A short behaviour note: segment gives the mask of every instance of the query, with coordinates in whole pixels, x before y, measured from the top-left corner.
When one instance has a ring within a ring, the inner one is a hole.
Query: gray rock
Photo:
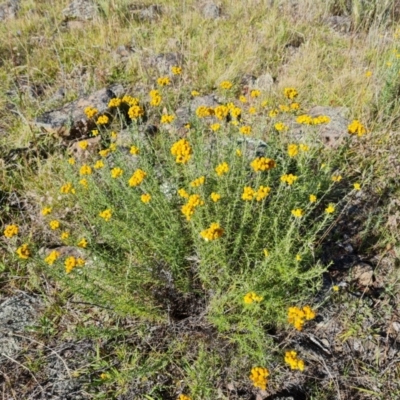
[[[16,18],[18,12],[20,7],[20,0],[9,0],[0,4],[0,21],[5,21],[9,19],[12,19]]]
[[[264,74],[259,76],[256,80],[252,89],[259,89],[259,90],[267,92],[271,90],[273,86],[274,82],[274,80],[270,73],[266,73]]]
[[[202,15],[207,19],[216,19],[220,17],[221,15],[221,8],[214,3],[212,2],[206,2],[201,8]]]
[[[65,19],[80,20],[82,21],[91,20],[98,14],[98,10],[96,5],[93,1],[89,0],[73,0],[63,11],[63,15]]]
[[[179,53],[161,53],[150,57],[149,61],[149,65],[154,68],[157,69],[160,74],[167,74],[172,75],[171,67],[178,66],[182,65],[183,59],[182,55]]]
[[[326,21],[327,25],[337,32],[342,33],[346,33],[350,32],[352,24],[352,21],[350,17],[346,16],[331,16],[326,19]]]
[[[149,22],[153,22],[157,20],[162,14],[162,7],[159,5],[149,5],[151,6],[140,4],[132,4],[128,6],[128,12],[132,18],[142,22],[145,21]]]
[[[80,98],[63,106],[62,108],[44,113],[34,121],[34,125],[50,133],[56,133],[59,135],[74,138],[80,137],[87,133],[91,130],[95,128],[93,121],[88,121],[84,113],[84,109],[90,105],[98,109],[99,113],[105,113],[108,109],[108,103],[111,98],[123,96],[124,90],[122,85],[116,84],[95,92],[89,96]]]
[[[352,280],[362,286],[368,286],[372,284],[373,282],[373,269],[370,265],[366,263],[360,262],[352,267],[351,274]]]

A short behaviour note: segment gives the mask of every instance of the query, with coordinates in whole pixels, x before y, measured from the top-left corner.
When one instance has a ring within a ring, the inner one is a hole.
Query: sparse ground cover
[[[118,399],[396,399],[400,397],[399,366],[398,252],[399,194],[398,130],[400,67],[400,4],[392,1],[260,1],[205,3],[169,1],[139,4],[129,1],[10,1],[0,4],[0,59],[1,265],[1,381],[3,398]]]

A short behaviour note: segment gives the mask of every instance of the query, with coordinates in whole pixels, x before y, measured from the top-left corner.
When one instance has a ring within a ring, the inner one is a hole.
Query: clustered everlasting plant
[[[116,312],[133,314],[144,319],[163,319],[165,314],[155,293],[170,287],[182,295],[190,291],[203,292],[209,304],[208,319],[258,365],[263,360],[257,359],[266,341],[265,325],[285,324],[285,315],[289,308],[287,322],[299,330],[317,315],[309,306],[299,307],[292,305],[304,302],[318,285],[323,266],[318,262],[316,240],[331,222],[337,206],[331,196],[342,176],[331,174],[336,155],[324,150],[316,139],[314,126],[330,122],[327,116],[311,117],[301,112],[300,104],[294,101],[299,95],[295,88],[286,88],[283,95],[289,103],[269,108],[260,90],[252,90],[248,97],[233,101],[213,107],[201,105],[186,126],[185,138],[165,132],[163,126],[173,123],[176,117],[170,110],[161,114],[158,110],[160,132],[154,138],[143,138],[138,129],[148,109],[140,99],[129,96],[111,99],[109,109],[125,109],[131,137],[121,148],[114,143],[118,133],[111,131],[114,122],[105,114],[99,116],[97,108],[87,107],[84,111],[87,118],[95,120],[98,128],[91,134],[101,135],[103,148],[90,159],[83,161],[69,157],[65,163],[65,180],[57,190],[62,197],[61,202],[43,206],[41,213],[53,233],[62,227],[61,239],[79,250],[79,254],[62,254],[55,248],[39,258],[49,274],[67,283],[71,290],[84,297],[112,307]],[[265,389],[269,372],[265,367],[254,367],[249,378],[257,388]],[[290,120],[309,125],[307,134],[297,140],[290,136]],[[292,369],[304,370],[304,362],[298,359],[295,351],[286,353],[285,360]],[[149,92],[149,105],[155,110],[163,100],[164,92],[154,89]],[[15,250],[20,258],[39,257],[31,251],[28,244],[23,244]],[[359,120],[349,124],[349,133],[360,136],[366,132]],[[3,234],[9,241],[19,233],[17,225],[7,225]],[[173,84],[169,77],[161,77],[156,81],[161,91]],[[258,114],[268,122],[268,135],[254,121]],[[60,221],[58,215],[59,209],[74,209],[73,216]],[[228,81],[220,83],[220,89],[228,96],[234,85]],[[285,122],[274,123],[275,116],[286,113]],[[80,141],[80,146],[86,150],[88,141]],[[175,76],[183,72],[177,67],[172,71]],[[190,399],[181,393],[180,400]]]

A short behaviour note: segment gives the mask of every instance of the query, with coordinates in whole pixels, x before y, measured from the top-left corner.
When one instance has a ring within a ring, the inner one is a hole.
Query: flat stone
[[[373,282],[373,267],[366,263],[360,262],[352,267],[351,272],[351,276],[353,281],[356,281],[359,285],[364,286],[368,286],[372,284]]]
[[[201,12],[204,18],[209,19],[214,19],[212,20],[218,19],[221,15],[221,7],[220,7],[213,2],[206,2],[201,8]]]
[[[139,21],[144,22],[142,21],[152,22],[156,21],[162,14],[162,7],[159,5],[153,4],[155,5],[133,4],[129,4],[128,7],[128,11],[131,17]]]
[[[3,21],[16,18],[18,12],[20,8],[20,0],[8,0],[8,1],[0,3],[0,22]]]
[[[258,89],[262,91],[268,92],[272,89],[274,82],[274,80],[271,74],[267,73],[260,75],[255,81],[254,85],[251,89]]]
[[[73,0],[63,11],[63,15],[65,19],[81,20],[82,21],[92,20],[98,14],[98,10],[96,5],[93,1],[89,0]]]

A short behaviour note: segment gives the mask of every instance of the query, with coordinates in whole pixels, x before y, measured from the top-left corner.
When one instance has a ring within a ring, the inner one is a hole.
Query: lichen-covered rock
[[[16,18],[18,12],[20,7],[20,0],[8,0],[8,1],[0,3],[0,21],[7,21],[5,20]]]
[[[98,10],[96,5],[93,1],[89,0],[73,0],[63,11],[63,15],[65,19],[70,20],[80,20],[82,21],[91,20],[98,14]]]
[[[143,22],[143,21],[152,22],[156,21],[162,14],[162,7],[159,5],[129,4],[128,7],[128,11],[131,17],[136,20]]]
[[[268,92],[272,89],[274,82],[274,80],[271,74],[267,73],[261,75],[256,79],[252,88],[261,90],[262,91]]]
[[[213,2],[207,2],[201,7],[201,11],[204,18],[209,19],[216,19],[220,17],[221,15],[221,9],[218,5]]]

